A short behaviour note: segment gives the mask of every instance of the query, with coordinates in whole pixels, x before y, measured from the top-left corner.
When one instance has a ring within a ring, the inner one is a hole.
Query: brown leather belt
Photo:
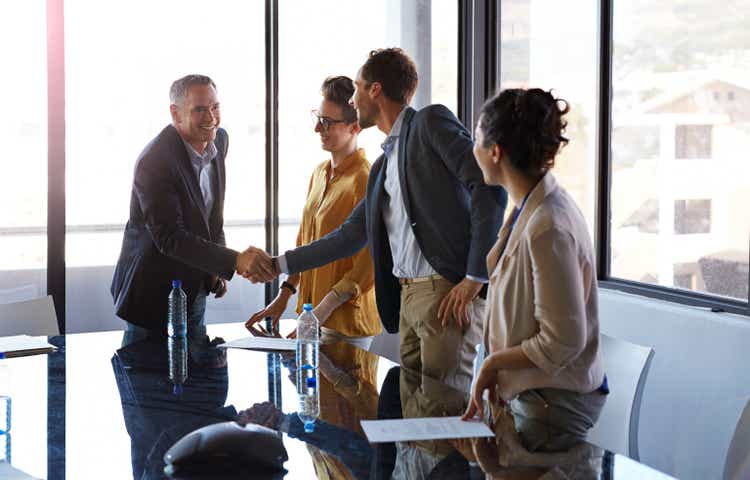
[[[444,278],[438,274],[434,274],[429,276],[410,278],[399,278],[399,284],[403,285],[407,285],[412,284],[425,282],[439,280]]]

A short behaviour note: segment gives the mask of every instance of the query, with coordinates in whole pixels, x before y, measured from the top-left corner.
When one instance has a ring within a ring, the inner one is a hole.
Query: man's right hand
[[[235,269],[238,274],[248,279],[253,283],[266,282],[270,282],[278,276],[272,267],[271,257],[264,251],[255,247],[251,246],[248,249],[238,254],[236,261]]]

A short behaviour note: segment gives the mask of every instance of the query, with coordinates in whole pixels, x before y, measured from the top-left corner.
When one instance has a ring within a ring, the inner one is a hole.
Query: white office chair
[[[642,395],[651,360],[654,354],[654,349],[600,334],[600,346],[610,390],[606,403],[596,424],[589,432],[587,440],[600,447],[629,457],[639,461],[638,442],[638,428]]]
[[[739,419],[731,441],[725,462],[723,477],[724,480],[747,480],[750,476],[750,401],[748,401]]]
[[[399,338],[398,334],[390,334],[384,331],[382,333],[374,338],[370,346],[369,351],[382,357],[389,359],[395,363],[400,364],[399,342]]]
[[[59,329],[53,301],[51,295],[42,298],[6,304],[0,304],[0,336],[6,336],[27,334],[33,336],[46,336],[59,335]]]

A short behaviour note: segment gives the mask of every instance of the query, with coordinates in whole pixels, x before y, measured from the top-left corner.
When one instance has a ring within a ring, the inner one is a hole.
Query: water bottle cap
[[[310,303],[307,303],[303,304],[303,311],[312,311],[312,304]]]
[[[315,422],[313,421],[309,421],[311,422],[305,422],[304,425],[304,431],[307,433],[312,433],[314,430]]]
[[[312,388],[312,389],[316,388],[316,378],[314,377],[310,377],[306,379],[306,387],[308,388]]]
[[[172,288],[181,288],[182,282],[181,284],[181,280],[172,280]]]
[[[175,384],[173,387],[173,394],[176,395],[181,395],[183,391],[183,388],[181,384]]]

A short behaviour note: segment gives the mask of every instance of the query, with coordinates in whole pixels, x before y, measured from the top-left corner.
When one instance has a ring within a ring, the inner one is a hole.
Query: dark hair
[[[205,75],[195,74],[189,74],[173,82],[170,89],[170,100],[172,104],[181,105],[184,101],[189,87],[195,85],[209,85],[216,89],[216,85],[211,78]]]
[[[408,103],[416,90],[418,83],[418,74],[413,60],[400,48],[388,48],[371,51],[367,60],[361,68],[361,77],[369,84],[376,82],[381,84],[383,92],[388,99],[404,104]]]
[[[567,100],[556,98],[549,92],[536,88],[531,89],[505,89],[486,102],[481,109],[479,126],[483,137],[483,146],[486,148],[494,144],[500,145],[507,153],[512,166],[529,175],[540,175],[553,167],[556,154],[561,147],[567,144],[569,140],[563,136],[567,123],[562,117],[570,110]]]
[[[349,102],[354,93],[354,86],[353,82],[349,77],[343,76],[333,76],[325,79],[321,87],[321,93],[325,100],[332,102],[341,107],[344,121],[351,123],[357,120],[357,112]]]

